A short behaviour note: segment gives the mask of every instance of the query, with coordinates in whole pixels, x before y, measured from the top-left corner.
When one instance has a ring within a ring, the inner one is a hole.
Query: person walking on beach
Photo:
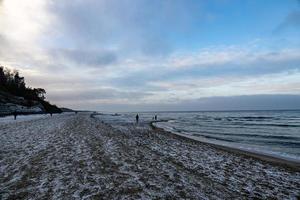
[[[15,121],[17,117],[17,111],[15,111],[13,112],[14,118]]]
[[[137,113],[136,118],[136,122],[138,125],[139,119],[139,115]]]

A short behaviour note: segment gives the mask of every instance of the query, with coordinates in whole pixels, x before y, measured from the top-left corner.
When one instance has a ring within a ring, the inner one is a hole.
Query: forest
[[[52,105],[47,101],[45,101],[46,97],[45,96],[46,92],[45,89],[41,88],[33,88],[26,86],[25,79],[24,77],[20,76],[19,72],[16,70],[11,70],[2,66],[0,66],[0,91],[2,91],[14,96],[23,97],[26,101],[27,102],[27,106],[32,106],[34,102],[38,102],[42,104],[46,112],[53,113],[59,113],[62,111],[57,106],[53,105]]]

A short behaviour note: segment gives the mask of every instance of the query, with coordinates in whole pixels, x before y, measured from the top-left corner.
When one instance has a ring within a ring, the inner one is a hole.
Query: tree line
[[[28,106],[32,106],[33,102],[36,101],[41,103],[47,112],[55,113],[57,112],[61,112],[61,111],[57,106],[53,105],[52,106],[49,102],[45,101],[45,97],[46,91],[42,88],[35,88],[27,87],[25,82],[25,78],[21,76],[17,70],[11,70],[2,66],[0,66],[0,90],[1,90],[15,96],[22,97],[28,102]]]

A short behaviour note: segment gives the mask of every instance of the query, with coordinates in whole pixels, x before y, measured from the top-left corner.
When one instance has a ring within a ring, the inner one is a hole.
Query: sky
[[[0,65],[17,70],[25,77],[27,85],[34,87],[43,87],[47,92],[47,100],[60,106],[73,108],[103,111],[168,110],[279,109],[300,109],[300,1],[292,0],[130,0],[0,0]]]

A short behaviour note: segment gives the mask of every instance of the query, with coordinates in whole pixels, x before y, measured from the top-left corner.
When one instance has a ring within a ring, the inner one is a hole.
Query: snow
[[[33,114],[31,115],[19,115],[17,116],[17,120],[14,120],[14,116],[13,115],[4,117],[0,117],[0,124],[9,123],[14,123],[24,121],[28,121],[36,119],[48,117],[47,116],[46,114]]]
[[[130,124],[115,127],[108,124],[101,123],[102,119],[92,118],[86,113],[57,115],[52,117],[46,116],[34,119],[5,123],[0,123],[0,199],[16,199],[21,198],[30,199],[168,199],[245,199],[251,198],[268,199],[272,198],[285,199],[295,199],[299,198],[300,178],[300,173],[292,170],[243,156],[226,152],[201,143],[179,137],[159,130],[153,132],[149,127]]]
[[[51,117],[50,114],[31,114],[29,115],[17,115],[17,119],[15,120],[14,121],[14,116],[12,115],[4,117],[0,117],[0,124],[13,123],[28,121],[34,120],[42,118],[47,118]],[[70,113],[64,113],[60,114],[53,114],[53,116],[58,115],[67,115]]]

